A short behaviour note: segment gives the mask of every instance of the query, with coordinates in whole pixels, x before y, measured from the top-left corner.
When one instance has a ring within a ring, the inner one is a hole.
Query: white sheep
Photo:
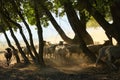
[[[99,60],[101,59],[105,59],[106,55],[105,57],[106,53],[107,52],[105,52],[108,47],[111,47],[109,46],[105,46],[99,49],[99,53],[98,57],[96,61],[96,67],[97,65]]]
[[[99,51],[99,55],[96,61],[96,67],[98,62],[98,61],[103,58],[104,58],[104,60],[107,64],[107,65],[113,69],[117,69],[117,67],[112,63],[119,58],[120,58],[120,46],[115,46],[109,45],[111,46],[106,46],[100,49]]]
[[[56,45],[55,52],[56,53],[54,53],[57,59],[58,56],[59,57],[65,58],[67,55],[68,53],[69,55],[69,50],[63,45],[58,45],[57,47]]]
[[[78,54],[82,53],[82,49],[80,49],[79,45],[67,45],[66,47],[69,51],[70,56],[72,56],[72,54]]]
[[[88,49],[94,53],[95,53],[96,56],[98,56],[99,50],[100,49],[103,47],[106,48],[105,46],[107,46],[112,45],[110,40],[104,40],[104,43],[103,44],[91,45],[87,45]],[[102,51],[103,51],[103,50],[102,49]]]
[[[57,45],[53,44],[49,45],[45,45],[44,48],[44,54],[46,58],[50,57],[48,58],[55,57],[53,55],[55,51],[55,49]]]

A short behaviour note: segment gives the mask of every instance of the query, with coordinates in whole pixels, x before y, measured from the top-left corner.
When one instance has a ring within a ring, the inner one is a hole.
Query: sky
[[[44,40],[49,41],[53,43],[57,43],[62,40],[58,33],[52,25],[50,22],[50,25],[46,28],[42,27],[43,29],[43,34]],[[103,29],[99,27],[97,28],[88,28],[87,30],[92,37],[95,43],[96,42],[103,43],[105,39],[106,41],[107,39],[107,38]],[[61,18],[59,17],[57,18],[56,19],[56,20],[61,27],[70,38],[73,38],[74,37],[74,33],[71,28],[68,22],[66,17]],[[34,41],[37,42],[38,41],[37,30],[36,31],[35,26],[30,26],[33,36]],[[6,44],[6,40],[3,34],[0,34],[0,44]],[[19,30],[16,31],[18,32],[15,32],[16,37],[18,38],[19,42],[22,42],[23,40],[19,32]],[[29,39],[28,34],[28,33],[25,27],[23,27],[23,30],[27,38],[28,39]],[[10,42],[14,42],[11,36],[9,31],[7,31],[7,33],[9,37],[9,39],[12,41]],[[23,23],[22,26],[24,26]]]
[[[53,41],[51,42],[55,41],[53,42],[59,42],[57,41],[59,37],[59,36],[58,32],[55,30],[51,23],[50,24],[47,28],[41,27],[43,28],[43,32],[44,40]],[[75,35],[74,34],[71,28],[70,27],[70,26],[67,21],[66,17],[62,18],[56,18],[56,20],[61,27],[63,30],[64,28],[65,33],[71,37]],[[30,26],[33,36],[34,40],[38,40],[37,31],[35,28],[35,26]],[[24,24],[20,24],[24,27],[22,28],[27,38],[28,39],[29,39],[27,30],[26,29],[24,26]],[[20,34],[19,35],[19,30],[16,31],[18,32],[15,32],[16,37],[20,40],[22,40],[22,38]],[[3,34],[0,34],[0,42],[6,42],[6,41]],[[9,38],[12,42],[13,40],[11,36],[9,31],[7,31],[7,33],[9,37]]]

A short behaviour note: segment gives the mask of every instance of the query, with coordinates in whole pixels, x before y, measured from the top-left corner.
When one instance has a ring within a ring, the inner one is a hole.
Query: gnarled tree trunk
[[[29,26],[26,21],[21,12],[18,8],[18,7],[14,0],[12,1],[14,2],[11,2],[13,5],[16,11],[25,25],[25,27],[26,27],[29,34],[30,39],[30,43],[35,56],[36,56],[38,60],[38,55],[33,42],[32,33]],[[29,47],[28,48],[29,50]]]
[[[34,0],[34,9],[35,13],[36,25],[38,30],[38,34],[39,44],[39,54],[40,64],[43,68],[45,65],[45,63],[43,57],[43,51],[44,45],[43,38],[43,34],[42,27],[40,23],[40,18],[39,14],[38,5],[39,1],[38,3],[37,0]]]
[[[76,33],[73,39],[69,38],[64,32],[58,24],[54,18],[51,13],[47,8],[47,7],[42,4],[41,5],[41,6],[45,12],[46,14],[49,18],[54,27],[64,41],[70,44],[78,44],[79,42],[78,37],[77,39]],[[86,29],[83,30],[85,31],[81,30],[82,32],[78,32],[84,35],[83,36],[83,37],[87,45],[88,44],[93,44],[93,41],[91,37],[86,30]],[[74,23],[74,20],[73,21]]]
[[[23,56],[24,61],[26,64],[30,63],[28,58],[26,56],[24,52],[23,52],[18,40],[17,39],[13,31],[11,26],[8,21],[3,18],[4,20],[4,21],[8,27],[10,31],[11,35],[13,38],[15,42],[18,49],[19,49],[19,53],[20,51],[22,58]]]
[[[120,3],[120,1],[113,2],[111,6],[111,12],[113,19],[113,24],[109,24],[105,19],[103,15],[92,6],[88,0],[79,0],[79,4],[81,5],[85,5],[80,7],[82,7],[86,9],[95,19],[101,26],[105,31],[105,32],[115,38],[118,43],[120,43],[120,16],[117,14],[120,13],[120,10],[116,8],[119,8],[119,4],[118,6],[117,3]]]
[[[0,30],[2,30],[3,33],[7,41],[9,47],[11,47],[15,52],[16,49],[15,48],[11,43],[5,31],[3,26],[0,26],[1,29]],[[20,59],[18,54],[12,54],[15,56],[17,64],[18,63],[20,63]]]
[[[78,36],[80,47],[82,49],[86,56],[88,56],[88,57],[91,61],[95,62],[96,58],[95,54],[92,53],[87,47],[82,35],[84,34],[82,33],[86,30],[83,29],[85,29],[82,24],[82,23],[78,18],[73,7],[72,8],[72,3],[68,0],[62,3],[62,0],[61,0],[61,4],[65,5],[64,6],[65,11],[67,15],[67,17],[70,23],[72,28],[74,31]],[[74,19],[74,23],[73,21]]]

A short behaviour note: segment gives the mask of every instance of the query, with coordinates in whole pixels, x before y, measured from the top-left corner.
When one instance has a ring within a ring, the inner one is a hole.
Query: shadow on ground
[[[22,63],[18,64],[15,64],[8,67],[3,67],[1,64],[0,69],[0,80],[2,79],[3,80],[119,80],[120,78],[120,71],[114,72],[109,71],[109,69],[105,68],[100,68],[102,67],[97,68],[92,66],[91,67],[87,67],[81,68],[80,67],[78,64],[73,66],[69,65],[71,66],[64,66],[66,65],[58,66],[59,65],[54,66],[50,66],[48,65],[47,67],[41,68],[37,65],[32,64],[26,65]]]

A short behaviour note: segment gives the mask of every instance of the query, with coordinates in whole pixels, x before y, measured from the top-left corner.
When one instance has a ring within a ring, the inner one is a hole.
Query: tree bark
[[[79,11],[80,20],[82,24],[84,32],[83,34],[82,32],[83,39],[86,43],[87,44],[94,44],[94,42],[91,36],[87,31],[87,26],[86,25],[87,23],[86,16],[84,11]]]
[[[50,20],[56,30],[64,41],[70,44],[76,44],[76,42],[72,41],[74,40],[68,37],[67,36],[65,33],[58,24],[54,18],[51,13],[47,8],[47,7],[42,4],[40,4],[43,9],[48,17],[49,17]]]
[[[100,11],[98,11],[90,4],[88,0],[80,0],[79,2],[83,2],[82,5],[84,4],[85,5],[81,7],[83,7],[90,13],[101,26],[105,31],[106,32],[110,35],[115,38],[118,43],[120,42],[120,38],[119,34],[120,36],[120,30],[119,32],[120,29],[118,28],[120,25],[119,26],[117,21],[117,23],[114,23],[114,18],[113,20],[113,24],[109,24],[105,19],[103,15],[100,15],[102,14],[98,12]],[[113,17],[116,15],[111,12],[111,14],[115,15]],[[113,10],[115,9],[114,7]],[[80,4],[81,4],[82,3],[80,3]]]
[[[15,48],[11,43],[3,27],[4,26],[0,26],[1,29],[7,41],[9,48],[10,46],[13,50],[13,51],[17,50]],[[20,63],[20,59],[18,54],[12,54],[15,56],[17,64],[18,63]]]
[[[39,56],[40,60],[40,64],[43,68],[45,65],[45,63],[43,57],[43,50],[44,46],[43,39],[43,34],[42,27],[40,23],[40,18],[38,8],[38,4],[37,0],[34,0],[34,9],[35,13],[36,25],[38,30],[38,34],[39,44]]]
[[[35,58],[32,53],[30,47],[30,46],[24,34],[21,26],[19,26],[21,25],[12,20],[11,19],[10,17],[4,14],[1,16],[3,16],[10,22],[14,25],[17,26],[24,41],[28,49],[28,51],[30,55],[34,62],[36,62]],[[8,14],[9,14],[7,11],[5,12]]]
[[[33,61],[36,63],[36,60],[33,54],[32,53],[30,46],[24,34],[21,26],[19,26],[21,25],[13,21],[11,22],[18,27],[20,31],[20,33],[27,47],[29,53]]]
[[[41,8],[42,7],[46,14],[49,18],[54,27],[64,41],[70,44],[78,44],[79,42],[77,41],[79,41],[77,37],[78,36],[74,36],[74,38],[72,39],[67,36],[58,24],[54,18],[51,13],[47,8],[47,7],[41,4]],[[90,36],[86,30],[85,30],[84,34],[84,38],[87,44],[92,44],[93,42],[92,38],[90,38]],[[83,31],[82,30],[82,32],[83,32]],[[75,33],[75,35],[76,35],[76,34]],[[87,39],[86,40],[86,38],[87,38]],[[89,40],[88,41],[88,39],[89,39]]]
[[[67,15],[67,17],[69,21],[72,28],[73,30],[75,26],[78,27],[80,27],[79,31],[78,36],[79,34],[80,33],[82,37],[86,44],[93,44],[93,42],[92,38],[89,37],[91,37],[86,30],[86,24],[84,24],[82,20],[79,19],[74,9],[73,7],[72,9],[72,5],[69,1],[64,3],[63,3],[65,11]],[[83,18],[83,16],[80,17]],[[85,17],[84,16],[84,18],[85,18]],[[76,33],[76,32],[75,31],[75,33]],[[88,41],[88,42],[87,43],[87,41]]]
[[[24,63],[28,64],[29,63],[30,63],[28,58],[26,56],[24,52],[23,52],[18,40],[17,39],[13,31],[11,26],[8,21],[4,19],[4,21],[8,27],[10,31],[11,35],[13,38],[16,44],[16,45],[20,52],[22,57],[23,57],[24,61]]]
[[[117,2],[114,2],[110,7],[110,9],[113,21],[113,25],[119,33],[120,31],[119,32],[120,29],[120,13],[119,15],[120,11],[119,8],[120,6],[118,4],[117,6]],[[118,3],[119,4],[120,4],[120,0]]]
[[[32,33],[29,27],[29,26],[25,20],[25,19],[22,14],[18,9],[18,7],[14,0],[12,1],[14,2],[11,2],[13,5],[16,11],[25,25],[29,34],[30,39],[30,43],[33,51],[36,57],[38,57],[37,55],[38,55],[33,42]],[[28,48],[29,48],[29,47],[28,46]],[[39,58],[37,58],[37,59],[38,59]]]
[[[64,1],[66,2],[62,3],[64,6],[65,11],[67,15],[69,21],[76,35],[77,34],[78,35],[80,47],[82,49],[86,56],[87,56],[91,59],[90,60],[94,62],[96,59],[95,53],[94,55],[87,47],[86,44],[83,39],[82,33],[84,30],[82,23],[80,22],[74,10],[70,1]],[[74,19],[75,22],[73,22]]]

